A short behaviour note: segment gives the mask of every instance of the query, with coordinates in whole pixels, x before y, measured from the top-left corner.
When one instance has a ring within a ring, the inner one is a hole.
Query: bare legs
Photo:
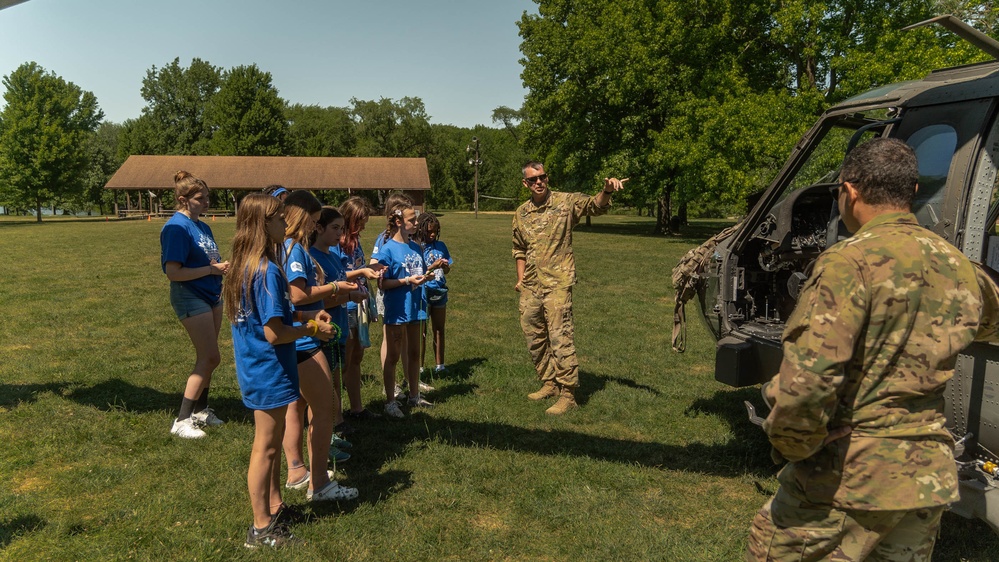
[[[343,382],[347,392],[350,405],[350,411],[355,412],[360,412],[364,409],[361,400],[361,364],[364,353],[364,348],[360,345],[356,329],[351,329],[346,346],[345,368],[343,374]]]
[[[302,439],[304,416],[307,412],[309,416],[309,425],[307,443],[310,462],[311,480],[309,488],[313,490],[321,489],[330,481],[327,472],[329,451],[333,428],[333,400],[334,394],[330,372],[325,356],[321,353],[317,353],[299,365],[299,381],[302,398],[288,406],[286,417],[287,428],[284,436],[283,443],[288,465],[289,480],[299,480],[292,476],[294,470],[297,474],[304,468],[301,443]]]
[[[196,354],[196,362],[187,380],[184,392],[184,398],[193,402],[201,398],[203,391],[210,386],[212,373],[220,363],[220,354],[218,346],[218,338],[222,317],[222,306],[218,305],[209,312],[186,318],[181,321],[189,336],[195,348]]]
[[[391,325],[385,325],[386,356],[383,366],[383,383],[385,388],[387,404],[395,401],[395,367],[402,357],[404,374],[409,385],[410,398],[419,397],[419,372],[421,327],[419,322],[412,322],[407,324]]]
[[[434,352],[436,365],[444,365],[445,351],[445,335],[446,313],[446,306],[440,307],[431,307],[429,311],[432,327]]]
[[[284,432],[284,424],[287,407],[282,407],[270,410],[254,410],[255,432],[247,476],[247,482],[255,528],[262,529],[268,526],[273,515],[271,506],[281,504],[281,494],[279,485],[280,467],[280,450],[281,438]]]

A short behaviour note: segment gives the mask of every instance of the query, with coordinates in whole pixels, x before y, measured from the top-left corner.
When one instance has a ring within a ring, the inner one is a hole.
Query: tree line
[[[591,191],[607,176],[632,178],[617,202],[657,216],[657,230],[664,233],[690,216],[728,216],[746,212],[746,199],[769,185],[800,135],[831,105],[880,85],[924,76],[929,70],[986,60],[987,56],[940,28],[925,27],[903,33],[903,26],[951,12],[988,34],[995,34],[999,10],[993,3],[956,0],[648,0],[537,0],[537,13],[525,13],[520,20],[522,79],[528,91],[522,108],[499,107],[492,113],[494,127],[465,128],[431,123],[420,98],[351,100],[348,107],[306,106],[281,99],[269,73],[253,65],[222,69],[198,58],[183,67],[178,59],[147,71],[140,90],[146,104],[139,116],[119,124],[106,122],[93,95],[29,62],[4,78],[6,107],[0,114],[0,205],[39,210],[45,205],[79,208],[112,205],[114,195],[101,187],[129,154],[352,156],[426,157],[432,186],[426,201],[431,208],[471,208],[473,172],[465,150],[473,135],[481,139],[480,193],[502,199],[482,199],[480,208],[510,208],[526,196],[518,180],[521,164],[530,158],[545,162],[556,189]]]
[[[351,99],[349,107],[323,107],[289,102],[280,97],[269,73],[253,65],[222,69],[195,57],[187,67],[177,59],[164,66],[150,68],[142,81],[141,94],[146,103],[138,117],[119,123],[104,121],[95,96],[30,61],[4,78],[6,104],[0,115],[0,206],[32,211],[40,222],[43,208],[82,210],[95,208],[102,214],[121,202],[122,193],[102,188],[129,155],[315,156],[324,157],[426,157],[432,188],[425,201],[430,208],[471,209],[474,173],[464,150],[474,136],[481,140],[480,191],[498,198],[481,202],[480,209],[512,208],[512,201],[520,199],[519,167],[528,158],[514,136],[506,129],[478,126],[472,129],[431,123],[421,99],[414,97],[372,100]],[[334,204],[343,194],[326,194]],[[226,206],[228,197],[214,203]]]

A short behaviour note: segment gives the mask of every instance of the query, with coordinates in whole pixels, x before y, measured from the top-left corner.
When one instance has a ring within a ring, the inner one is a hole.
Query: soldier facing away
[[[779,474],[780,488],[756,515],[751,528],[747,560],[930,560],[942,512],[959,497],[952,436],[945,427],[943,390],[953,373],[958,353],[975,339],[982,324],[982,293],[975,267],[957,248],[919,225],[910,210],[919,177],[914,151],[898,139],[879,138],[859,146],[847,155],[834,193],[843,222],[854,236],[831,247],[818,258],[783,335],[783,359],[779,374],[764,389],[773,407],[764,425],[776,462],[789,461]]]
[[[578,362],[575,354],[572,309],[572,287],[576,281],[572,242],[572,230],[583,216],[595,216],[605,214],[611,203],[611,194],[620,190],[627,179],[605,178],[602,191],[595,196],[573,193],[552,192],[548,185],[548,177],[541,162],[530,162],[523,167],[523,183],[531,192],[531,198],[518,208],[513,218],[513,256],[516,263],[517,281],[515,288],[520,294],[519,307],[522,327],[535,368],[542,383],[541,389],[527,396],[532,400],[541,400],[558,396],[558,401],[545,412],[558,415],[576,407],[575,390],[578,386]]]

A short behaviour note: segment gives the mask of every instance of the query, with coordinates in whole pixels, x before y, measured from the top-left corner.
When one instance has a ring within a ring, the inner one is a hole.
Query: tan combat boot
[[[559,394],[557,386],[551,381],[546,381],[542,387],[537,391],[529,394],[528,397],[531,400],[537,401],[560,395]]]
[[[574,398],[574,389],[570,387],[562,387],[560,396],[556,403],[546,410],[546,413],[552,415],[561,415],[578,406]]]

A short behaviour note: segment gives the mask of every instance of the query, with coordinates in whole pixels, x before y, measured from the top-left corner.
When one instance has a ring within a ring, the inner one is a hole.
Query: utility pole
[[[479,205],[478,202],[478,189],[479,167],[482,163],[480,156],[480,142],[478,138],[473,136],[471,145],[466,146],[466,153],[469,157],[468,162],[469,165],[474,166],[474,204],[475,218],[477,218]]]

